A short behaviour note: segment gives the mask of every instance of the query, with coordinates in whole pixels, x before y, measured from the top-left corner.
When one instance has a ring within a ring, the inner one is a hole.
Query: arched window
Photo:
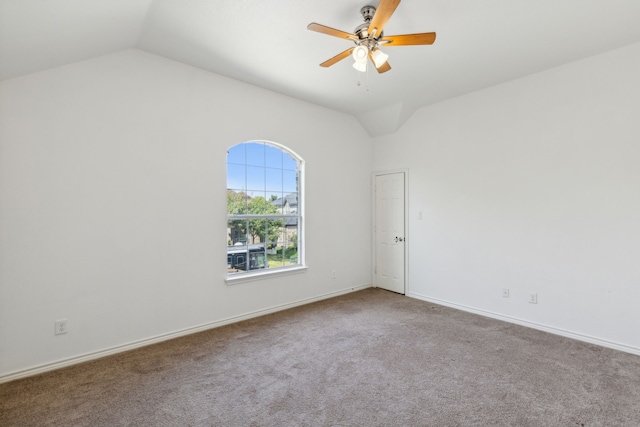
[[[227,153],[227,261],[228,275],[255,273],[289,268],[303,265],[302,192],[303,160],[286,147],[271,142],[259,141],[251,141],[232,146]]]

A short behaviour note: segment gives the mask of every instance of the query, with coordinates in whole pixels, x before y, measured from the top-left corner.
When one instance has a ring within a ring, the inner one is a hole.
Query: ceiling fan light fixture
[[[367,47],[363,45],[359,45],[354,48],[352,55],[356,63],[360,63],[362,64],[366,63],[367,58],[369,53],[369,51]]]
[[[372,58],[376,68],[380,68],[388,59],[388,55],[384,53],[379,49],[375,49],[372,53]]]
[[[366,68],[367,66],[366,62],[354,62],[353,67],[357,70],[361,72],[366,72]]]

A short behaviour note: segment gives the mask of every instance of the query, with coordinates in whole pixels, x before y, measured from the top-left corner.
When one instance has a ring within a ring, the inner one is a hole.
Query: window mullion
[[[300,218],[300,216],[295,214],[277,215],[262,215],[240,214],[234,214],[230,215],[226,215],[228,220],[241,220],[264,219],[291,219]]]

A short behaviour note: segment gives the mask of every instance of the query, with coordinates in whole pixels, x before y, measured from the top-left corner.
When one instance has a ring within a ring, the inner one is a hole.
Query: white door
[[[405,172],[398,173],[381,174],[375,176],[375,286],[405,295]]]

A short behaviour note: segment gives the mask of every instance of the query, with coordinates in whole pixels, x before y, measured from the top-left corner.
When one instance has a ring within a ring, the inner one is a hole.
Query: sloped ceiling
[[[352,68],[350,57],[325,70],[317,64],[352,46],[348,41],[309,31],[305,28],[312,21],[349,32],[363,22],[359,11],[367,0],[325,0],[316,3],[297,0],[0,0],[0,79],[6,79],[130,48],[136,48],[356,116],[372,136],[395,132],[417,108],[640,41],[640,0],[403,0],[385,28],[386,35],[436,31],[437,39],[434,45],[387,47],[392,70],[380,76],[375,72],[359,73]]]

